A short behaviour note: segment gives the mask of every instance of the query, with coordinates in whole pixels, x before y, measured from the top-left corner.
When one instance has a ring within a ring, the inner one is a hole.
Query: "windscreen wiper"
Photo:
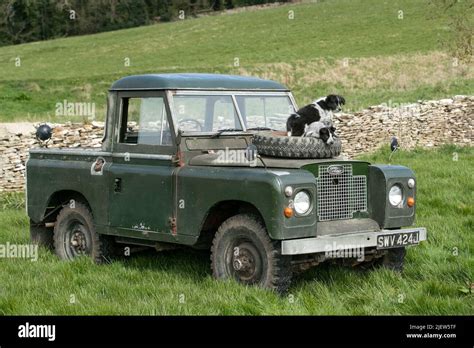
[[[210,138],[216,138],[223,134],[225,132],[232,132],[243,131],[242,129],[230,128],[225,128],[227,129],[223,129],[219,130],[215,133],[210,136]]]
[[[265,131],[279,131],[277,130],[272,128],[266,127],[253,127],[251,128],[247,128],[247,132],[248,130]]]

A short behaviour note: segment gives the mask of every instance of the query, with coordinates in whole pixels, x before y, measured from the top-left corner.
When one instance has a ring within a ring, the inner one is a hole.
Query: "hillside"
[[[447,32],[445,21],[429,19],[426,0],[381,1],[377,0],[333,0],[313,3],[287,5],[269,9],[211,16],[112,32],[0,48],[0,118],[2,122],[21,119],[40,120],[54,120],[55,104],[64,100],[81,102],[94,101],[99,119],[103,116],[106,91],[112,81],[122,76],[138,73],[183,71],[246,74],[272,78],[284,82],[293,89],[300,104],[330,92],[337,92],[347,97],[349,109],[357,109],[384,102],[407,102],[459,94],[472,94],[474,89],[474,75],[472,67],[454,66],[451,58],[440,50],[438,42]],[[21,58],[21,66],[15,67],[17,57]],[[233,66],[237,58],[240,66]],[[403,20],[398,17],[403,10]],[[294,14],[294,19],[289,19],[289,14]]]

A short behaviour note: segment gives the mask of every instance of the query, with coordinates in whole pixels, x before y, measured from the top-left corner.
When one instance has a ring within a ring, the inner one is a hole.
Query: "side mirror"
[[[391,141],[390,146],[391,151],[393,152],[399,149],[399,145],[398,141],[396,137],[392,137]]]
[[[36,139],[41,142],[46,142],[51,139],[52,135],[52,129],[49,125],[45,124],[41,124],[36,130]]]
[[[397,139],[396,137],[392,137],[390,144],[391,153],[389,157],[389,162],[390,164],[393,155],[399,148],[399,144]]]

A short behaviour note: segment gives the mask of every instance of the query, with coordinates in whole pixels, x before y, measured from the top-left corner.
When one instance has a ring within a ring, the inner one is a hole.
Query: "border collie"
[[[345,100],[342,96],[336,95],[329,95],[319,99],[310,104],[303,107],[289,117],[286,124],[287,128],[288,136],[302,136],[305,131],[305,126],[317,121],[332,122],[333,112],[338,112],[342,110],[341,106],[345,104]]]
[[[318,121],[310,124],[305,127],[305,131],[303,135],[305,137],[313,137],[321,139],[325,144],[329,145],[334,143],[334,137],[336,137],[335,132],[336,129],[331,124],[320,122],[322,121]]]

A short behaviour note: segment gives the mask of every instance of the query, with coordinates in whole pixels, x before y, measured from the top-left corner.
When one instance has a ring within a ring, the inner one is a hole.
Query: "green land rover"
[[[313,156],[298,157],[297,151],[284,156],[272,155],[271,146],[299,146],[285,132],[286,118],[297,109],[292,93],[284,86],[273,81],[237,76],[202,74],[149,74],[122,78],[111,86],[108,96],[108,108],[102,149],[50,149],[46,147],[31,149],[27,166],[27,210],[32,241],[53,248],[60,258],[67,260],[87,254],[97,262],[108,261],[126,246],[152,247],[161,250],[181,246],[210,250],[212,274],[217,279],[234,278],[243,284],[254,284],[282,292],[288,289],[293,273],[328,260],[338,260],[354,265],[379,265],[398,270],[402,269],[406,247],[426,240],[426,228],[411,228],[415,218],[416,182],[414,173],[406,167],[394,165],[376,165],[342,157],[334,146]]]

